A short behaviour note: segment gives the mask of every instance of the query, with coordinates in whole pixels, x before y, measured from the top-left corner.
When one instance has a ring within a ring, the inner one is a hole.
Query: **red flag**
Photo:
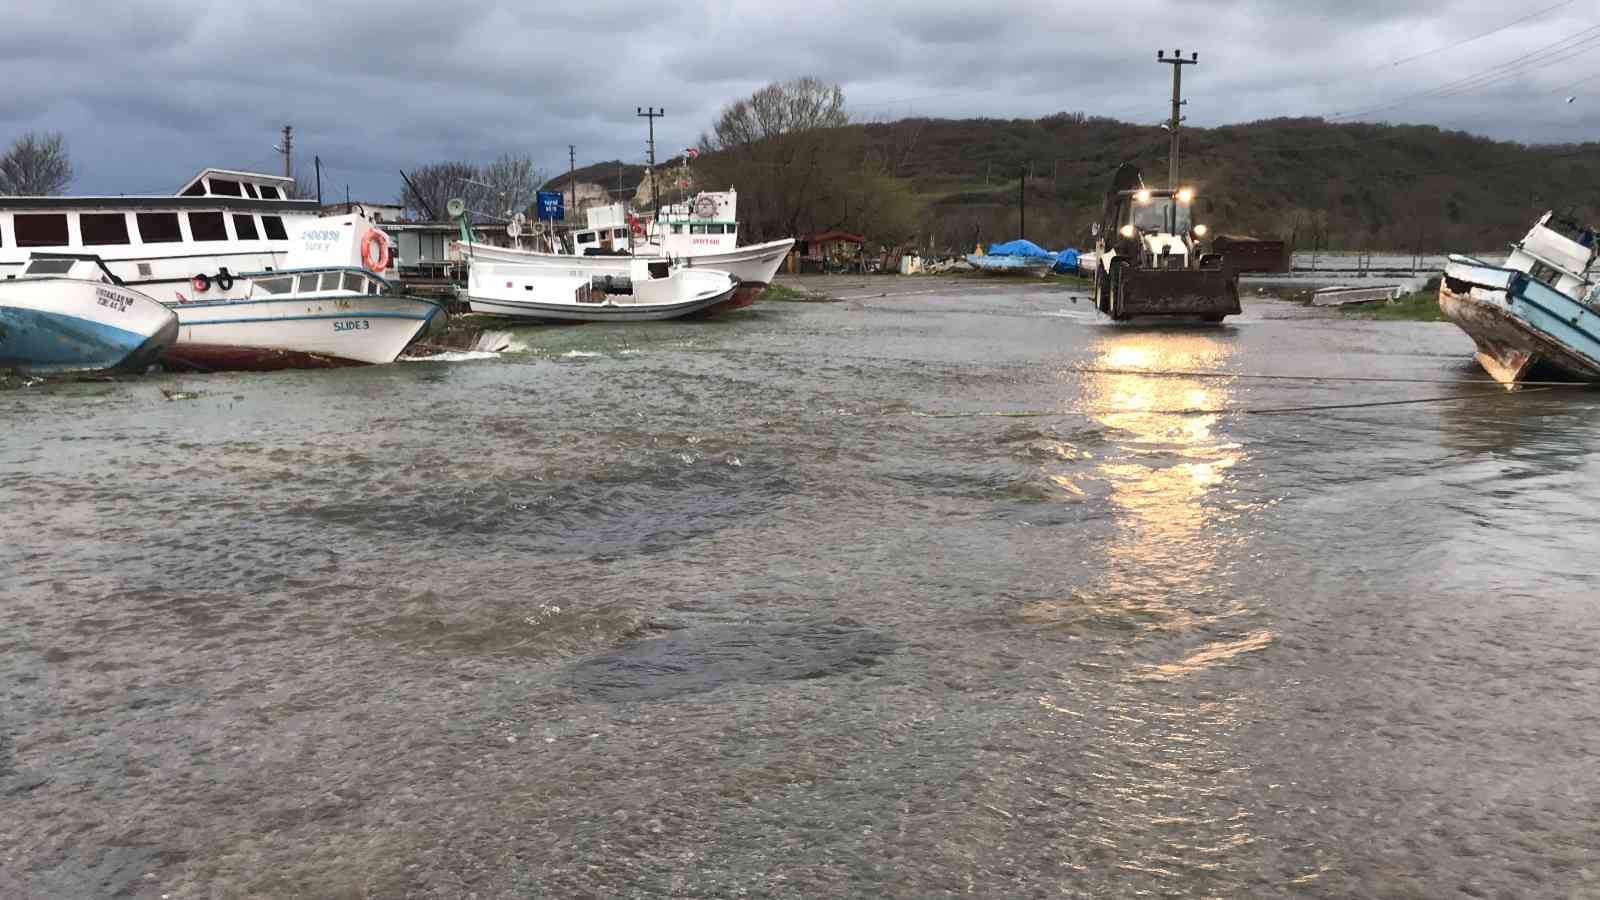
[[[697,159],[699,155],[699,151],[694,148],[686,148],[684,152],[689,159],[692,160]]]

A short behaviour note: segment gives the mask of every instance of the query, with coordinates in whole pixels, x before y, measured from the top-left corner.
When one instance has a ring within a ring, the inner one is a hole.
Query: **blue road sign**
[[[551,221],[564,219],[564,200],[565,196],[563,192],[547,191],[538,191],[537,196],[538,219]]]

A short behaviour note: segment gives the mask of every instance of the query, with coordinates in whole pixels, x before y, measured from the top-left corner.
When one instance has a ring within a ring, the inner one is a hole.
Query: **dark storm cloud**
[[[178,0],[163,4],[89,1],[64,5],[28,4],[12,10],[0,39],[0,73],[10,89],[0,99],[0,136],[37,128],[65,131],[80,171],[77,191],[165,191],[207,164],[275,169],[282,164],[271,148],[283,123],[295,124],[298,164],[320,154],[333,192],[385,200],[398,192],[397,170],[448,157],[485,160],[504,152],[527,153],[549,171],[565,169],[567,143],[579,145],[579,161],[643,158],[644,122],[633,115],[636,105],[665,106],[669,117],[657,122],[658,148],[667,155],[696,140],[723,105],[771,80],[810,75],[842,83],[855,116],[868,120],[905,116],[1035,116],[1070,110],[1154,124],[1166,114],[1170,75],[1153,60],[1156,48],[1201,52],[1201,66],[1185,71],[1188,121],[1197,125],[1370,110],[1371,120],[1425,122],[1530,142],[1592,139],[1600,130],[1600,77],[1570,89],[1580,100],[1567,105],[1559,88],[1600,72],[1592,51],[1457,96],[1391,103],[1526,55],[1600,23],[1588,4],[1574,3],[1482,40],[1394,65],[1397,61],[1472,37],[1559,0],[1525,8],[1478,0],[1404,6],[1390,2],[1308,4],[1133,0],[1109,4],[903,2],[782,6],[738,0],[651,8],[620,2],[456,6],[407,0],[357,6],[289,0],[266,6]]]

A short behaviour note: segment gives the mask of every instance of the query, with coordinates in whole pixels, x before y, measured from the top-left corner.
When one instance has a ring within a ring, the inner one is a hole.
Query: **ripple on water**
[[[706,692],[730,684],[762,684],[833,676],[869,668],[895,648],[896,642],[888,636],[848,620],[790,625],[756,626],[716,626],[684,630],[665,637],[641,641],[615,651],[581,661],[570,667],[565,677],[566,684],[577,691],[607,702],[658,700],[684,694]]]

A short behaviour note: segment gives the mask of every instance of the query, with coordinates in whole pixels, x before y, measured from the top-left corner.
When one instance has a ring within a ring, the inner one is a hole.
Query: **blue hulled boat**
[[[1548,374],[1600,382],[1600,290],[1589,274],[1597,255],[1596,231],[1547,212],[1512,250],[1503,264],[1498,265],[1462,255],[1450,255],[1441,280],[1439,300],[1442,313],[1466,332],[1477,345],[1476,359],[1491,376],[1506,385],[1525,380],[1540,367],[1556,370]]]
[[[93,255],[39,254],[30,259],[19,277],[0,282],[0,369],[13,369],[26,374],[47,374],[143,371],[174,343],[178,334],[178,316],[160,302],[120,284]]]

